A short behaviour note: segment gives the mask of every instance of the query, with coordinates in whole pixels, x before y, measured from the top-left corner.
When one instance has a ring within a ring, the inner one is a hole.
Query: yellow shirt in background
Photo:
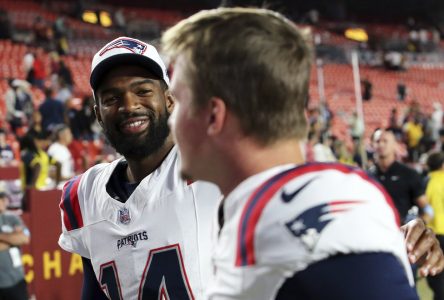
[[[38,175],[35,187],[38,189],[43,189],[46,187],[47,183],[47,178],[49,178],[50,165],[54,164],[57,162],[49,156],[46,152],[40,149],[38,151],[38,155],[35,155],[35,156],[31,162],[31,167],[33,167],[38,164],[39,164],[40,168],[40,171]]]
[[[405,129],[407,136],[407,142],[409,147],[416,147],[419,143],[423,135],[422,125],[420,124],[416,124],[412,122],[408,122]]]
[[[436,234],[440,235],[444,235],[444,170],[439,170],[437,171],[430,172],[429,176],[430,178],[426,190],[426,195],[430,204],[434,210],[434,216],[433,220],[429,224]]]

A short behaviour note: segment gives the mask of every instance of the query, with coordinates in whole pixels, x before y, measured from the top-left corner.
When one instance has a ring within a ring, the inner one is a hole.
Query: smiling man
[[[181,179],[179,173],[179,159],[171,137],[167,121],[173,107],[173,98],[168,89],[169,81],[164,64],[154,47],[138,40],[125,37],[121,37],[107,44],[94,56],[90,81],[95,96],[95,113],[104,133],[111,144],[123,157],[113,162],[95,166],[65,185],[61,202],[63,230],[59,243],[64,250],[80,254],[83,258],[85,272],[82,299],[162,299],[202,299],[203,288],[210,273],[210,218],[215,212],[219,191],[212,185],[200,182],[191,184]],[[198,197],[207,201],[195,201]]]

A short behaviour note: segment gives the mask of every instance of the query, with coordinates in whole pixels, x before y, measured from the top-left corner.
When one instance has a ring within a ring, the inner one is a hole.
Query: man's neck
[[[154,153],[142,159],[134,159],[126,158],[128,163],[128,167],[126,172],[127,176],[129,182],[139,182],[143,180],[147,176],[160,166],[173,147],[174,145],[171,138],[168,138],[162,147],[160,148]]]
[[[386,157],[382,157],[378,158],[378,166],[381,171],[386,172],[390,167],[396,160],[394,156],[388,156]]]
[[[256,174],[280,165],[291,164],[301,164],[305,162],[301,149],[300,141],[296,140],[291,140],[279,141],[271,145],[263,146],[248,140],[236,144],[230,154],[226,156],[224,161],[219,162],[218,170],[215,174],[214,180],[210,180],[217,184],[225,196],[232,192],[242,181]]]

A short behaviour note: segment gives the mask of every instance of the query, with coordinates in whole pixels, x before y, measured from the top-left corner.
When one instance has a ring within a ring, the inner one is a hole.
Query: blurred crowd
[[[100,127],[96,121],[93,111],[94,100],[92,96],[78,97],[74,94],[74,84],[72,74],[64,61],[64,56],[54,51],[48,53],[45,49],[38,47],[23,56],[23,68],[26,75],[26,79],[11,78],[7,79],[8,86],[3,96],[5,107],[5,112],[0,124],[0,167],[18,167],[20,174],[20,180],[0,180],[0,190],[8,192],[11,196],[10,206],[19,208],[23,206],[21,199],[28,188],[44,189],[61,188],[65,181],[84,171],[90,166],[104,159],[112,160],[115,156],[115,152],[106,153],[102,157],[102,151],[108,149],[102,145],[106,142],[100,132]],[[49,64],[43,61],[43,57],[49,58]]]
[[[371,137],[365,138],[365,124],[356,111],[349,114],[337,116],[332,112],[327,103],[308,108],[308,118],[310,126],[306,148],[306,153],[308,161],[335,161],[368,169],[374,164],[375,146]],[[387,117],[386,122],[381,122],[388,125],[384,128],[392,131],[396,138],[396,155],[397,159],[408,164],[420,173],[427,171],[426,162],[428,155],[433,152],[444,150],[444,130],[443,123],[444,113],[441,103],[437,102],[433,103],[433,112],[427,113],[421,110],[421,104],[414,100],[401,112],[395,106]],[[338,137],[333,134],[332,125],[334,118],[344,118],[349,127],[346,137]]]

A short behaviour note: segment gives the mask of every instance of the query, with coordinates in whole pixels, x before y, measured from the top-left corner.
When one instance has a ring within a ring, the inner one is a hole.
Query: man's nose
[[[124,111],[132,111],[138,109],[140,106],[140,102],[137,96],[130,92],[127,92],[123,94],[122,97],[121,105],[119,106],[119,110]]]

